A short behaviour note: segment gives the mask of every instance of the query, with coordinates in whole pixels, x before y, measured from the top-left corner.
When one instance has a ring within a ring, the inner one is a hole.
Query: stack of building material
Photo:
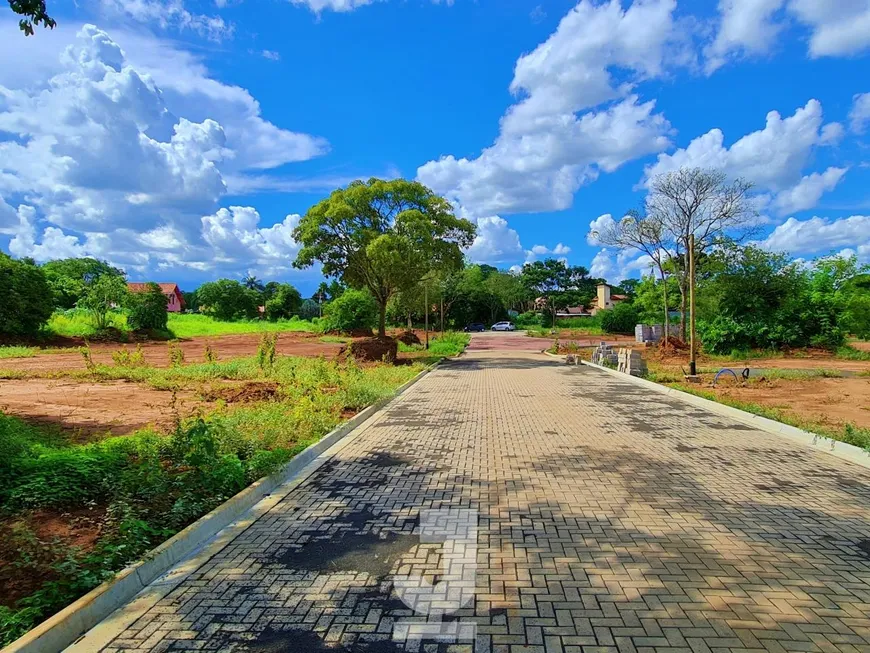
[[[592,362],[599,365],[603,365],[612,367],[616,367],[618,361],[618,357],[616,352],[611,345],[609,345],[602,341],[598,347],[593,350],[592,357]]]
[[[618,350],[617,359],[617,370],[621,372],[640,377],[645,376],[647,372],[647,367],[640,351],[636,351],[628,348],[622,348]]]

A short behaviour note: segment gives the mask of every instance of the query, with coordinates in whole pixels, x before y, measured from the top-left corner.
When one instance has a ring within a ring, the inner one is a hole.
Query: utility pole
[[[425,343],[425,347],[427,351],[429,349],[428,318],[429,314],[428,297],[428,284],[424,284],[424,315]]]
[[[689,234],[689,281],[690,303],[690,351],[689,374],[694,377],[697,373],[696,368],[696,316],[695,293],[695,241],[694,234]]]
[[[440,331],[442,338],[444,333],[444,306],[443,293],[442,291],[440,302]]]

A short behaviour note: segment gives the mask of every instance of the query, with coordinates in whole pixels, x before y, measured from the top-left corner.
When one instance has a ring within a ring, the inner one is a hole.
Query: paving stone
[[[472,644],[434,639],[393,641],[394,625],[416,614],[397,594],[397,574],[415,574],[417,593],[448,576],[465,584],[425,603],[446,606],[474,588],[474,598],[446,621],[446,626],[476,625],[476,650],[485,653],[556,653],[562,651],[869,651],[870,643],[870,471],[587,367],[566,366],[537,354],[476,352],[437,368],[361,428],[345,448],[210,559],[102,650],[115,652],[184,650],[367,653],[472,651]],[[421,510],[460,508],[477,511],[476,577],[465,576],[471,564],[461,557],[474,546],[421,542]]]

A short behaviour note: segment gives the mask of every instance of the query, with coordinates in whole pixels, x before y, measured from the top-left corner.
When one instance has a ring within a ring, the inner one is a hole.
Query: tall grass
[[[76,309],[55,312],[49,319],[45,329],[49,335],[56,335],[66,337],[92,337],[99,334],[92,316],[88,311]],[[127,323],[127,316],[122,312],[113,311],[109,313],[107,325],[116,329],[123,334],[129,333],[130,329]]]

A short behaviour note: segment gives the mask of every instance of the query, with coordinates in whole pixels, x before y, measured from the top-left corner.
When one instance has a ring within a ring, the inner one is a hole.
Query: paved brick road
[[[357,651],[383,653],[403,649],[391,639],[394,620],[412,614],[392,591],[393,573],[416,571],[436,581],[443,548],[418,541],[420,508],[465,507],[479,510],[476,599],[454,617],[478,626],[477,650],[510,653],[565,651],[870,651],[870,474],[867,470],[666,397],[646,395],[641,388],[592,369],[567,367],[538,355],[479,353],[447,364],[426,377],[367,425],[339,454],[132,625],[105,651],[215,650],[249,652]],[[447,650],[445,643],[423,642],[421,651]]]

